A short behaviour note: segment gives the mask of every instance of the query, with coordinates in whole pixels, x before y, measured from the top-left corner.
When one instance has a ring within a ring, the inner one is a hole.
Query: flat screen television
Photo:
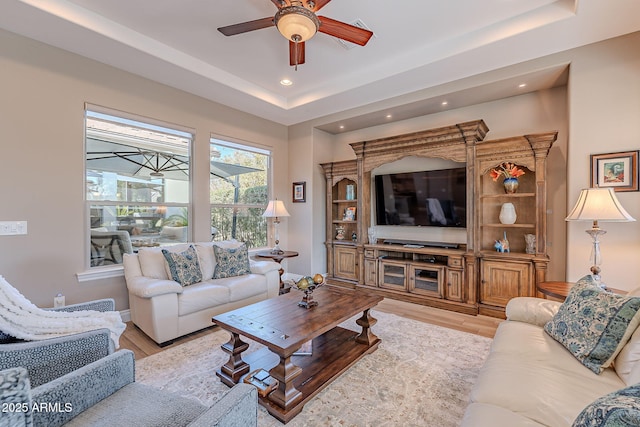
[[[450,227],[466,228],[466,167],[448,169],[388,174],[375,176],[375,197],[376,225],[421,226]]]

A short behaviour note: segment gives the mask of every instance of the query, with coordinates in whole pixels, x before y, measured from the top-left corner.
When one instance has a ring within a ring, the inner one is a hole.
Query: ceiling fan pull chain
[[[295,56],[294,65],[294,71],[297,71],[298,63],[298,57],[299,59],[298,52],[298,44],[302,38],[298,35],[296,34],[292,36],[292,37],[294,44],[294,58]]]

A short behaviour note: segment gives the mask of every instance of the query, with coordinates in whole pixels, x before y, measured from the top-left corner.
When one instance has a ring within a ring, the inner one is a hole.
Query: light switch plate
[[[5,235],[27,235],[27,221],[0,221],[0,236]]]

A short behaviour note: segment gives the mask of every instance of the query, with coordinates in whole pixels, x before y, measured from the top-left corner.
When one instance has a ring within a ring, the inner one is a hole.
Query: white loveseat
[[[161,248],[141,248],[137,254],[127,254],[124,258],[124,272],[129,295],[129,302],[132,322],[159,344],[163,345],[180,336],[211,326],[211,319],[214,315],[277,296],[279,292],[279,264],[271,261],[256,261],[248,258],[250,270],[249,274],[213,279],[218,264],[215,256],[214,245],[219,248],[230,249],[236,248],[242,244],[234,241],[226,242],[204,242],[180,244],[163,248],[172,253],[182,253],[188,250],[191,244],[195,248],[202,280],[192,284],[184,286],[172,279],[171,272]]]
[[[606,368],[598,375],[584,365],[570,352],[544,330],[544,326],[559,310],[561,303],[543,299],[522,297],[513,299],[507,305],[507,320],[499,324],[489,355],[471,392],[470,402],[461,425],[465,427],[571,426],[584,409],[598,398],[640,382],[640,329],[629,325],[630,333],[635,330],[631,338],[617,355],[611,367]],[[586,426],[584,422],[578,421],[575,425]],[[587,425],[605,425],[591,422]],[[590,420],[594,422],[592,415],[587,415]]]

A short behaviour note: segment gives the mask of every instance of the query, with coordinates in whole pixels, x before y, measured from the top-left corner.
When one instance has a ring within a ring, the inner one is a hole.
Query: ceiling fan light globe
[[[276,14],[274,20],[279,32],[286,38],[291,41],[304,42],[314,36],[319,27],[319,21],[313,12],[298,6],[282,7]]]

